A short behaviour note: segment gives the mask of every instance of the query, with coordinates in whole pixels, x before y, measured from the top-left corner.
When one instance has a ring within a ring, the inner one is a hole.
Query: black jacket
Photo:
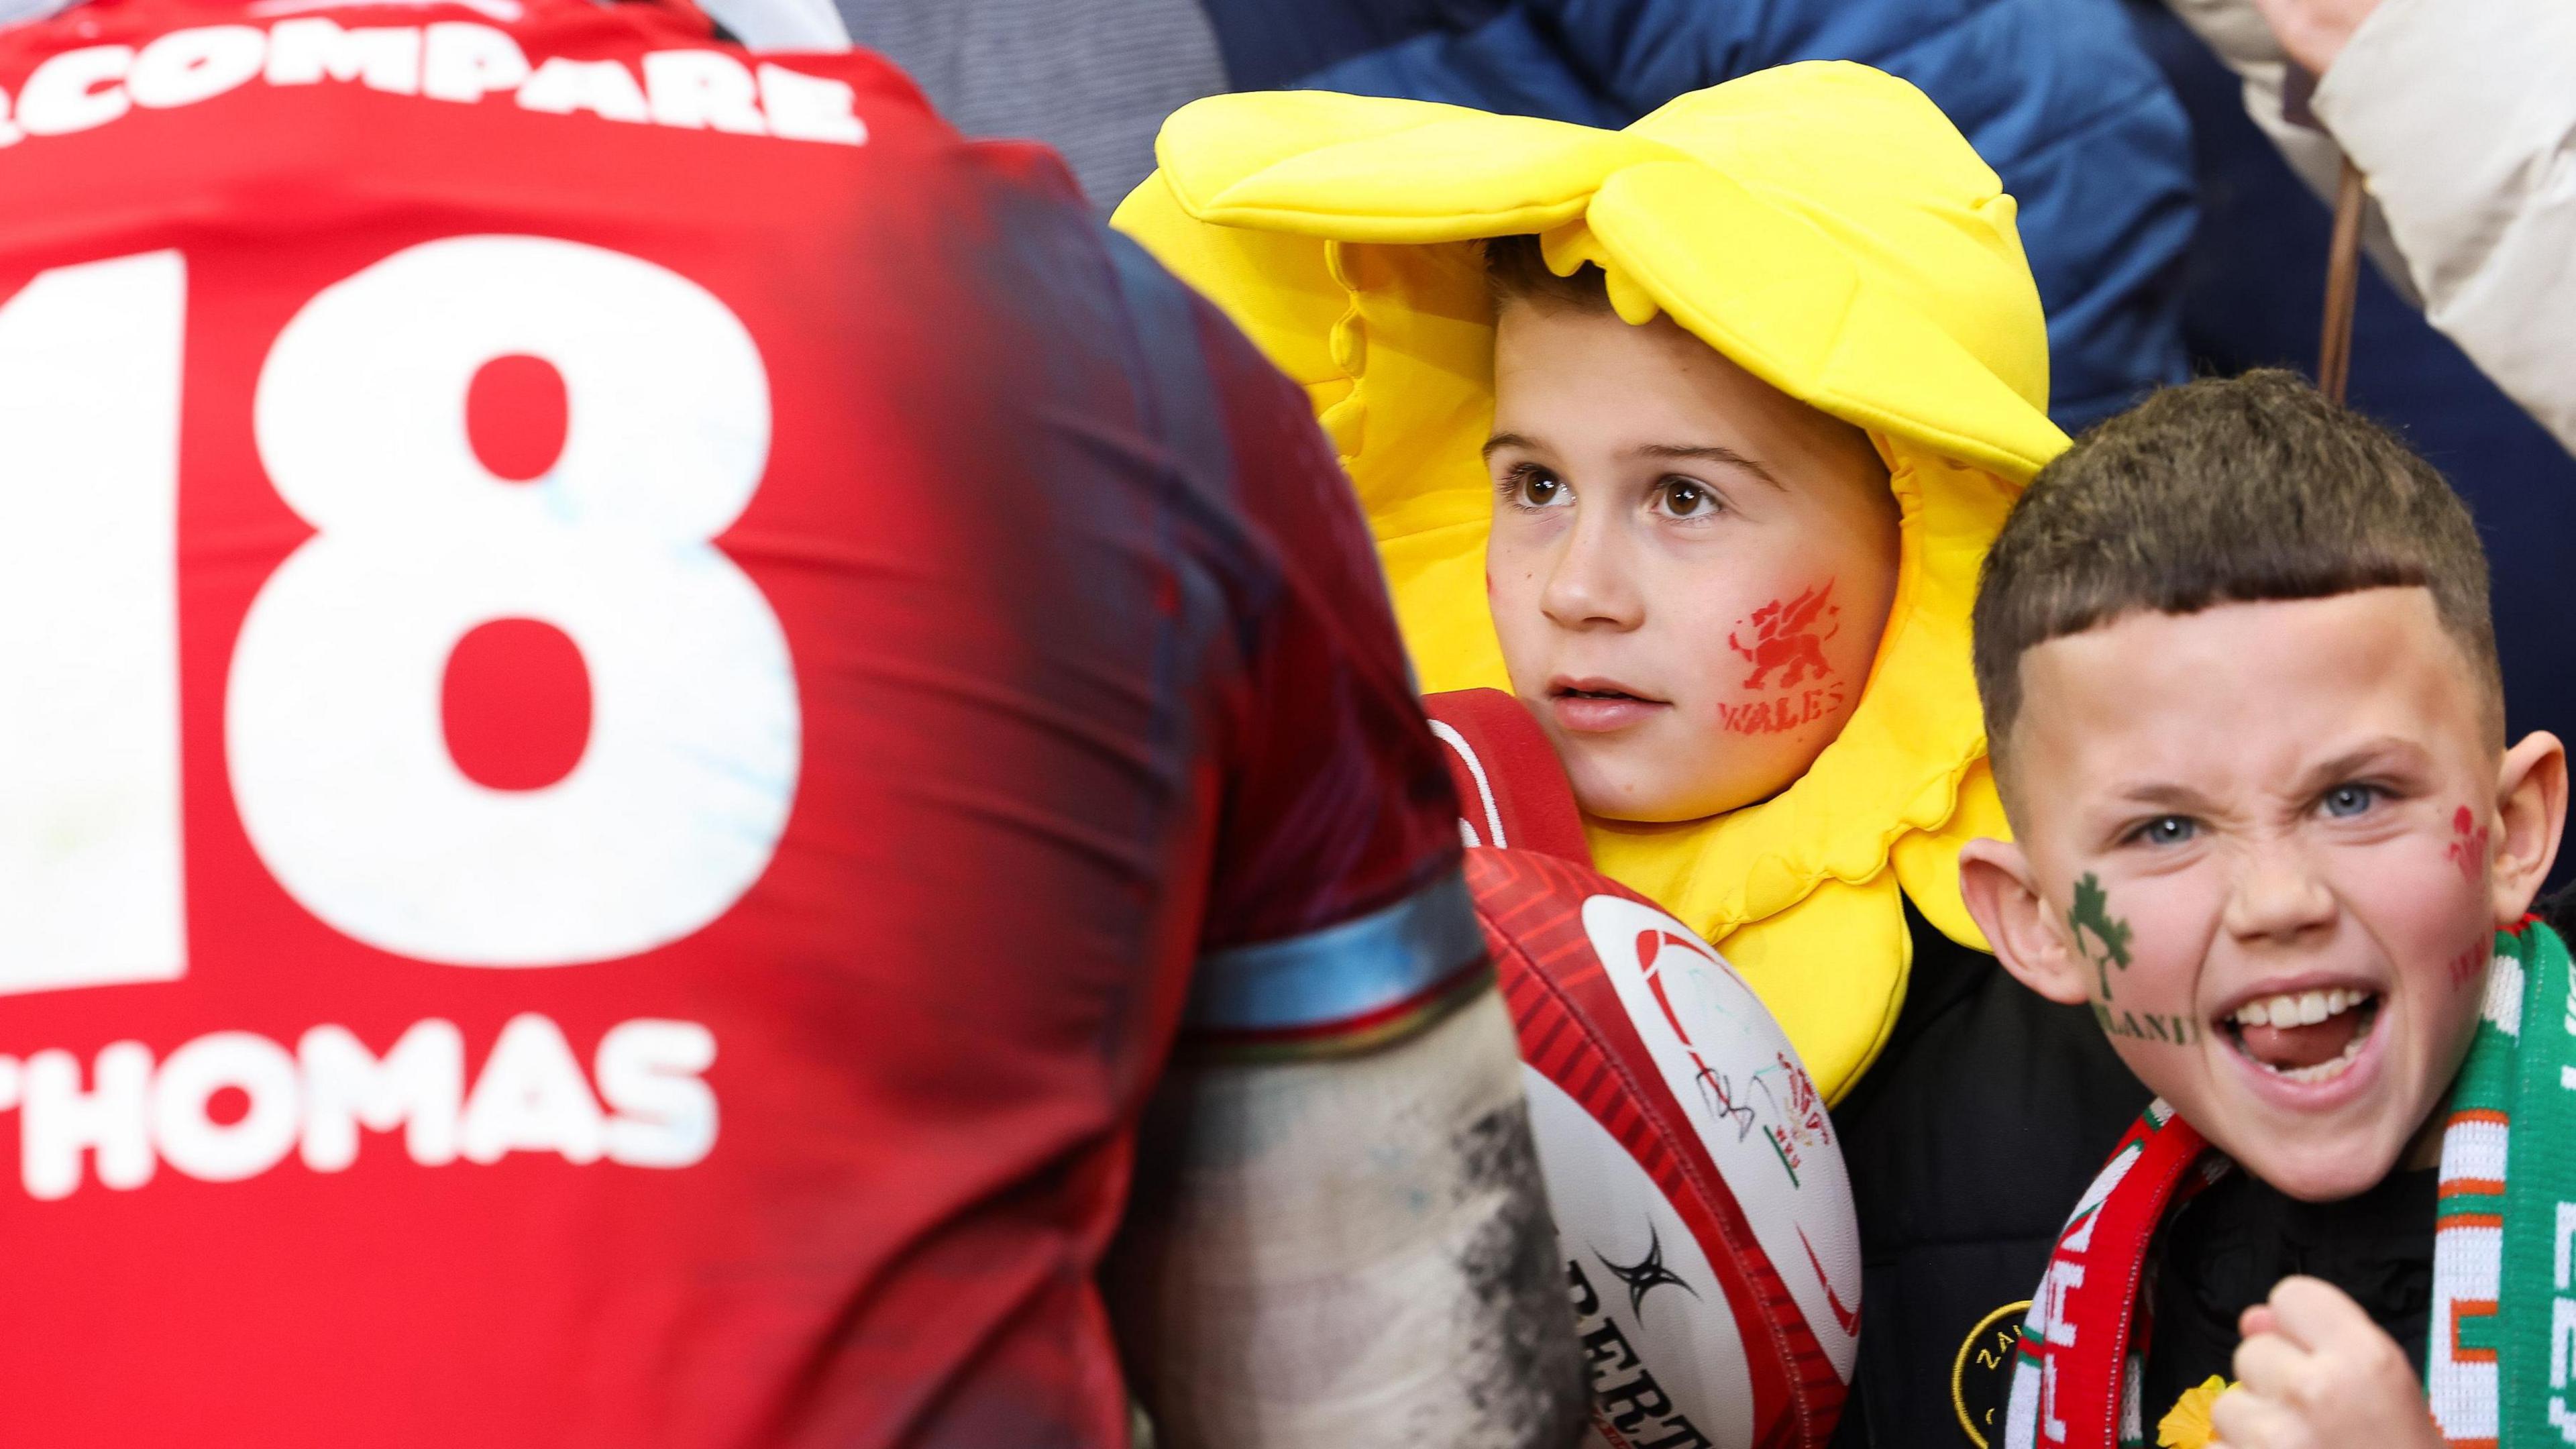
[[[1908,1449],[1998,1443],[2015,1331],[2065,1219],[2150,1095],[2121,1064],[2084,1008],[2051,1005],[2007,975],[1991,956],[1957,946],[1908,907],[1916,954],[1905,1003],[1885,1051],[1833,1113],[1850,1172],[1863,1243],[1864,1267],[1861,1346],[1852,1395],[1834,1445]]]

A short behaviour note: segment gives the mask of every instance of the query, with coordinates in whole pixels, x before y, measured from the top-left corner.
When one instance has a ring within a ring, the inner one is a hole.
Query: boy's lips
[[[2377,986],[2357,980],[2311,976],[2274,981],[2242,993],[2210,1023],[2213,1033],[2229,1044],[2262,1093],[2286,1105],[2311,1110],[2334,1103],[2361,1089],[2382,1054],[2378,1050],[2384,994]]]
[[[1576,733],[1607,733],[1627,728],[1671,707],[1670,702],[1646,695],[1618,681],[1600,677],[1559,677],[1549,683],[1549,706],[1560,726]]]

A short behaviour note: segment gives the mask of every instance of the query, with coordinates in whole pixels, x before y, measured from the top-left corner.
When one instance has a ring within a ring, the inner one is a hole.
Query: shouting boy
[[[2567,1263],[2576,1196],[2576,1013],[2564,944],[2525,912],[2553,861],[2566,806],[2566,755],[2546,733],[2507,746],[2482,551],[2464,507],[2435,471],[2386,432],[2325,401],[2289,373],[2268,372],[2170,390],[2088,436],[2035,480],[1990,554],[1975,616],[1977,673],[2016,843],[1978,840],[1963,853],[1963,893],[2007,968],[2049,1000],[2085,1006],[2133,1073],[2159,1096],[2074,1213],[2025,1322],[2008,1444],[2208,1443],[2234,1447],[2554,1443],[2568,1410],[2557,1328],[2576,1319]]]

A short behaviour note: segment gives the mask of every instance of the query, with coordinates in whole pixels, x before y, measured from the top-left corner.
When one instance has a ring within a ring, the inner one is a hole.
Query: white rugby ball
[[[1520,1042],[1530,1114],[1594,1387],[1594,1442],[1616,1449],[1742,1449],[1746,1446],[1825,1446],[1839,1415],[1856,1355],[1860,1300],[1860,1245],[1843,1157],[1820,1095],[1770,1013],[1718,953],[1645,899],[1574,862],[1525,850],[1469,850],[1468,880]]]

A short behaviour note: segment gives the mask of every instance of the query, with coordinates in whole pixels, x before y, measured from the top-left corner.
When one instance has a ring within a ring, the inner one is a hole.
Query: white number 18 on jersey
[[[614,251],[546,238],[476,235],[414,245],[317,294],[281,331],[258,377],[252,433],[276,492],[316,532],[262,584],[228,666],[224,727],[230,788],[249,838],[269,871],[306,910],[355,941],[420,960],[490,968],[562,965],[627,955],[680,939],[719,918],[765,870],[784,830],[800,762],[800,715],[785,634],[759,587],[712,543],[747,507],[767,464],[771,415],[766,371],[750,334],[721,300],[671,270]],[[177,538],[186,264],[168,251],[52,269],[0,306],[0,992],[177,978],[187,971],[181,822]],[[571,637],[591,678],[592,731],[572,773],[540,790],[493,790],[458,769],[441,730],[440,686],[451,651],[478,623],[535,618]],[[465,393],[484,363],[524,353],[563,376],[569,422],[556,466],[529,484],[499,479],[478,461],[465,430]]]

